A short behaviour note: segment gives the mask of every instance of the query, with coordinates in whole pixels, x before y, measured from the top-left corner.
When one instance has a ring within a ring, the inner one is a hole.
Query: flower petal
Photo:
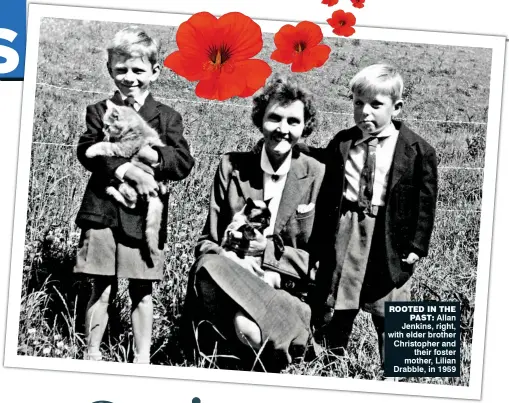
[[[197,96],[208,99],[215,99],[222,101],[230,98],[234,96],[246,97],[251,95],[264,85],[266,80],[270,75],[272,71],[269,65],[261,60],[255,59],[236,63],[231,69],[224,69],[209,79],[200,81],[197,86],[195,92]]]
[[[364,0],[351,0],[353,7],[359,8],[359,9],[364,7]]]
[[[307,21],[303,21],[298,23],[295,30],[299,31],[300,36],[305,40],[307,48],[318,45],[323,39],[323,34],[320,27],[316,24],[312,22]]]
[[[344,10],[338,10],[334,12],[333,13],[331,17],[332,18],[327,19],[327,21],[334,29],[341,22],[343,21],[345,25],[355,25],[356,21],[355,17],[352,13],[348,12],[344,12]]]
[[[220,45],[225,44],[230,47],[232,61],[239,61],[246,60],[257,55],[261,50],[263,45],[261,27],[250,18],[239,12],[232,12],[224,15],[218,19],[217,30],[215,41]]]
[[[203,69],[203,65],[200,61],[195,58],[187,58],[183,55],[181,51],[176,51],[167,56],[163,63],[165,67],[167,67],[174,71],[177,74],[189,80],[190,81],[194,81],[206,78],[209,73]]]
[[[298,41],[296,37],[298,33],[296,27],[288,24],[282,27],[274,36],[274,43],[277,48],[284,51],[288,51],[293,52],[294,50],[294,43]]]
[[[294,59],[291,69],[292,72],[307,72],[313,68],[322,66],[328,59],[331,51],[330,47],[326,45],[319,45],[312,48],[307,49],[303,52],[297,55]]]
[[[337,26],[333,31],[336,35],[348,37],[354,34],[355,33],[355,29],[353,27],[344,25],[346,26]]]
[[[233,79],[222,72],[216,74],[209,79],[200,81],[196,87],[195,92],[198,97],[214,100],[224,100],[240,94],[244,90],[245,86],[242,80]]]
[[[244,97],[251,96],[259,89],[264,85],[268,77],[271,75],[272,71],[271,67],[263,60],[253,59],[255,60],[250,60],[237,64],[241,66],[237,66],[245,76],[246,80],[246,87],[243,93],[238,96]]]
[[[294,53],[293,50],[287,50],[277,49],[272,53],[270,58],[275,61],[286,64],[288,64],[292,63],[294,57]]]
[[[355,25],[356,21],[356,17],[351,13],[347,12],[349,13],[345,13],[345,19],[346,25]]]
[[[176,38],[177,44],[184,58],[193,58],[201,60],[204,62],[208,59],[207,50],[214,40],[217,29],[218,22],[216,17],[207,12],[200,12],[192,16],[185,22],[180,25],[177,31]]]
[[[291,71],[294,72],[304,72],[308,71],[313,68],[313,66],[312,61],[305,57],[305,53],[308,53],[306,52],[300,52],[294,56],[292,65],[291,66]]]
[[[328,59],[330,55],[331,49],[329,46],[325,45],[318,45],[309,50],[309,58],[314,61],[314,66],[312,67],[321,67]]]

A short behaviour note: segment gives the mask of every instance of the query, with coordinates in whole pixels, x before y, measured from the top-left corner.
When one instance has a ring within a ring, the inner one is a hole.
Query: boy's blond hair
[[[393,102],[395,102],[402,99],[403,87],[403,80],[401,76],[393,66],[385,64],[375,64],[367,67],[358,72],[351,80],[349,84],[350,90],[352,94],[380,94],[390,96]]]
[[[158,59],[160,48],[160,44],[158,40],[149,36],[144,30],[136,26],[129,26],[117,32],[107,48],[108,58],[108,66],[110,63],[113,55],[117,55],[127,57],[146,57],[153,66],[158,63]]]

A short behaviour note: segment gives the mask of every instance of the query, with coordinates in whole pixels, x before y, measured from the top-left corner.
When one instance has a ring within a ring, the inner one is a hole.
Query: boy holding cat
[[[84,273],[92,277],[92,294],[87,307],[85,326],[87,345],[86,359],[102,360],[100,345],[108,320],[108,306],[117,291],[117,278],[129,278],[129,293],[132,303],[132,322],[135,345],[135,363],[149,363],[153,316],[152,293],[152,281],[162,280],[164,258],[162,249],[165,243],[168,208],[168,194],[160,195],[157,181],[185,179],[195,164],[183,135],[182,116],[171,108],[155,100],[149,92],[150,85],[158,79],[161,67],[158,62],[159,43],[137,27],[128,27],[116,33],[108,49],[107,71],[118,89],[110,100],[115,104],[132,107],[159,135],[164,146],[144,146],[137,154],[136,162],[126,158],[99,156],[87,159],[86,152],[89,147],[105,138],[103,118],[106,110],[106,99],[87,107],[86,116],[87,131],[80,138],[77,150],[78,159],[91,174],[76,221],[82,232],[75,270],[76,273]],[[159,234],[159,251],[155,253],[148,252],[143,237],[144,218],[147,212],[147,204],[143,202],[149,197],[161,197],[164,207]],[[108,186],[126,181],[137,191],[140,200],[132,210],[123,206],[104,191]]]
[[[437,192],[437,165],[435,149],[401,122],[392,120],[402,111],[403,79],[391,65],[375,64],[365,68],[355,75],[349,85],[353,97],[354,127],[339,132],[324,150],[315,150],[317,158],[325,160],[327,166],[323,189],[326,194],[320,211],[324,212],[324,239],[327,243],[317,276],[314,316],[315,324],[331,348],[346,348],[355,317],[361,308],[370,313],[377,333],[382,366],[384,359],[384,302],[389,301],[410,301],[410,279],[416,262],[427,255],[434,220]]]

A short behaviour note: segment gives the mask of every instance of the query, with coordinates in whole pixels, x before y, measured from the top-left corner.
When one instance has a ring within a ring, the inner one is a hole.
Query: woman
[[[231,152],[223,156],[216,174],[211,192],[209,213],[204,230],[195,250],[197,260],[191,272],[186,300],[186,317],[192,321],[194,334],[189,336],[198,343],[194,346],[200,351],[209,353],[217,347],[216,341],[225,340],[230,348],[244,346],[245,351],[259,354],[261,349],[264,370],[277,371],[292,361],[292,357],[303,353],[311,337],[310,324],[311,310],[303,300],[278,287],[283,286],[291,291],[293,281],[286,281],[285,273],[300,273],[304,276],[311,272],[310,241],[315,215],[314,208],[324,173],[324,166],[315,160],[299,152],[297,142],[311,134],[316,125],[316,113],[310,94],[288,79],[276,78],[266,84],[253,99],[252,121],[263,134],[263,140],[251,152]],[[223,241],[225,231],[236,213],[242,210],[248,198],[255,200],[271,200],[268,204],[271,215],[269,227],[249,243],[248,255],[259,255],[260,259],[240,258],[234,251],[235,234]]]

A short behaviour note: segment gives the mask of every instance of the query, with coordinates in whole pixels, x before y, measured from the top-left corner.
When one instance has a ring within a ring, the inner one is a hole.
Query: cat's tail
[[[162,215],[163,209],[164,207],[163,203],[159,197],[150,197],[148,203],[148,208],[146,220],[146,227],[145,232],[147,244],[150,251],[153,256],[159,252],[159,233],[161,225]]]

